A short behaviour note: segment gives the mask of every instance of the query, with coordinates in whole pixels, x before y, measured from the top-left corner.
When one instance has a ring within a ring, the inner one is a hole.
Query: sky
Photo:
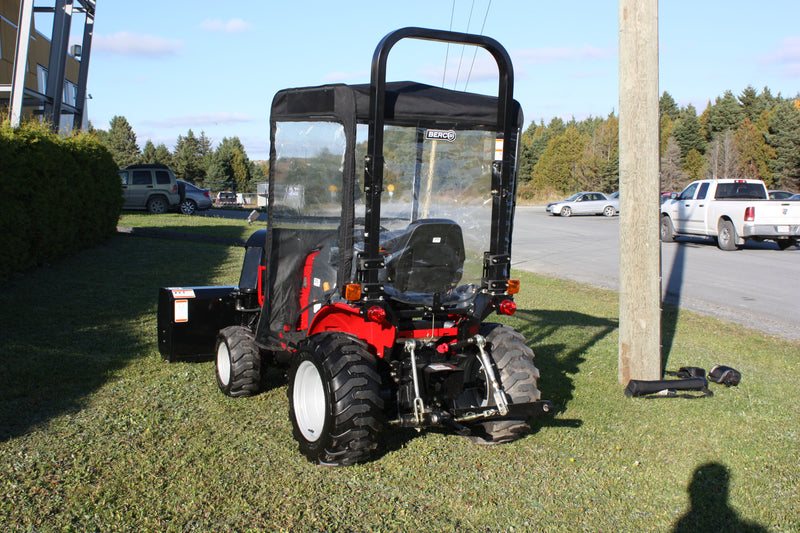
[[[94,127],[107,130],[112,116],[123,115],[134,129],[140,149],[148,139],[172,149],[179,135],[204,132],[216,146],[223,138],[238,136],[252,161],[268,159],[269,111],[273,95],[280,89],[334,83],[368,83],[372,55],[378,42],[393,29],[414,26],[482,34],[496,39],[508,50],[515,68],[515,98],[521,103],[527,126],[533,121],[547,123],[554,118],[583,120],[591,116],[604,117],[618,110],[618,2],[607,0],[350,0],[339,2],[315,0],[274,1],[220,0],[97,0],[88,83],[88,115]],[[659,7],[659,93],[668,92],[680,106],[693,105],[700,111],[728,90],[739,96],[748,85],[790,98],[800,93],[800,1],[774,0],[765,3],[737,0],[661,0]],[[493,60],[484,51],[429,42],[401,40],[388,56],[388,80],[408,80],[496,95],[497,75]],[[73,20],[73,42],[80,42],[83,23],[77,14]],[[50,21],[37,14],[37,29],[48,36]]]

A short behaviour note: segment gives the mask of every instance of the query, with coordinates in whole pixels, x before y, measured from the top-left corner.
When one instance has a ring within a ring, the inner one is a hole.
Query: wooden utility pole
[[[619,0],[619,70],[620,118],[619,122],[620,182],[620,311],[618,380],[625,386],[630,379],[661,380],[661,292],[659,214],[659,129],[658,44],[658,0]]]

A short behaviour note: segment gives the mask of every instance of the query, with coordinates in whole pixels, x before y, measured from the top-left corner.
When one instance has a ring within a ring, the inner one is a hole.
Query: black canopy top
[[[386,83],[385,121],[389,125],[446,124],[466,129],[497,130],[497,97],[451,90],[409,81]],[[313,87],[286,89],[275,94],[272,106],[272,121],[285,121],[334,120],[347,123],[354,115],[358,123],[367,123],[369,116],[370,84],[355,85],[334,84]],[[515,130],[521,126],[523,118],[519,102],[513,102],[517,123],[513,125]]]

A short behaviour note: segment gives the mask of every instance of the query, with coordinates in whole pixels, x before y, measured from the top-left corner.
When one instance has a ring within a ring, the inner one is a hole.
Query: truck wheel
[[[378,373],[376,360],[362,341],[340,333],[323,333],[311,337],[299,350],[289,370],[288,400],[294,438],[298,441],[300,450],[310,461],[319,464],[343,466],[367,460],[377,447],[378,436],[384,424],[383,401],[380,396],[381,377]]]
[[[564,217],[568,217],[571,216],[572,212],[571,208],[569,207],[563,207],[560,212],[560,215]]]
[[[525,403],[539,400],[541,395],[536,384],[540,374],[534,363],[534,354],[531,348],[526,345],[525,338],[511,327],[497,324],[486,324],[481,327],[481,334],[486,338],[488,350],[496,368],[496,377],[505,391],[509,403]],[[513,441],[530,431],[530,427],[526,419],[510,418],[506,419],[472,424],[470,427],[475,435],[472,440],[480,444],[495,444]],[[479,405],[496,405],[490,386],[483,377],[483,384],[472,391],[472,398],[467,402]],[[472,370],[468,369],[468,381],[471,374],[480,384],[483,374],[482,366],[476,357],[476,363]]]
[[[261,367],[261,357],[260,352],[254,341],[252,333],[248,328],[237,326],[230,326],[221,330],[218,335],[216,353],[216,377],[218,386],[223,393],[232,397],[242,397],[251,396],[257,393],[260,387]]]
[[[147,209],[149,213],[156,214],[163,214],[167,212],[168,208],[168,204],[166,199],[162,196],[153,196],[148,200],[147,205]]]
[[[674,229],[673,225],[669,216],[665,215],[661,217],[660,224],[660,237],[662,242],[674,242],[675,238]]]
[[[730,220],[723,220],[719,222],[717,242],[719,248],[726,251],[738,250],[736,230],[733,224]]]

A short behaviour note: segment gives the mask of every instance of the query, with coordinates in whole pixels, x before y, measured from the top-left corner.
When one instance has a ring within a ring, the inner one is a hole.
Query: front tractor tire
[[[497,379],[504,390],[509,404],[534,402],[540,399],[541,395],[538,386],[539,371],[534,364],[534,354],[532,349],[528,347],[523,336],[511,327],[497,324],[487,324],[481,327],[480,333],[485,337],[490,357],[494,362]],[[480,444],[497,444],[509,442],[520,438],[531,430],[527,419],[515,418],[506,419],[477,423],[470,426],[474,435],[473,440]],[[470,400],[480,405],[495,405],[494,395],[490,384],[486,382],[481,364],[477,363],[472,374],[480,382],[483,378],[483,385],[477,387],[478,397]]]
[[[255,344],[252,332],[247,328],[239,326],[231,326],[223,329],[218,333],[216,355],[216,377],[218,386],[223,393],[232,397],[245,397],[255,395],[260,390],[261,365],[261,355],[259,349]]]
[[[300,348],[289,370],[288,401],[293,433],[301,451],[312,463],[335,466],[345,466],[368,460],[377,446],[378,437],[384,425],[383,401],[380,395],[381,378],[377,370],[376,358],[368,351],[365,343],[353,337],[339,333],[321,333],[310,338]]]

